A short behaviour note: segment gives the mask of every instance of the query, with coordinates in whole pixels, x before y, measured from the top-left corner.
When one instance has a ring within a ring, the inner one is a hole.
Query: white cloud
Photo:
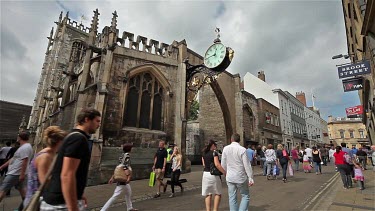
[[[343,61],[331,60],[331,56],[346,52],[346,42],[341,3],[340,1],[296,2],[260,2],[240,2],[232,1],[228,2],[194,1],[143,1],[139,2],[117,1],[77,1],[33,2],[1,2],[1,99],[27,104],[32,104],[40,74],[47,42],[46,38],[59,15],[61,10],[69,10],[72,18],[80,22],[80,16],[84,15],[87,19],[82,21],[86,26],[90,26],[93,10],[98,8],[100,13],[99,22],[99,29],[111,24],[112,12],[116,10],[118,14],[118,27],[121,31],[127,31],[163,42],[170,43],[174,40],[186,39],[189,47],[198,53],[203,54],[205,50],[212,42],[215,37],[214,30],[216,26],[221,28],[221,41],[235,50],[235,57],[229,71],[233,73],[240,73],[242,77],[247,71],[255,74],[261,69],[266,72],[267,82],[273,86],[290,92],[303,91],[310,96],[312,88],[317,98],[316,105],[324,109],[327,115],[331,113],[344,115],[344,107],[348,107],[347,103],[343,105],[345,99],[335,65]]]

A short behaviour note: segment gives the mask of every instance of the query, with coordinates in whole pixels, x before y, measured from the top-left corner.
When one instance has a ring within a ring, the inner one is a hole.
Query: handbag
[[[222,175],[222,171],[221,173],[216,167],[213,161],[212,163],[211,161],[210,166],[210,174],[213,175],[218,176]],[[215,157],[215,155],[216,151],[213,152],[213,157]]]
[[[279,169],[278,165],[274,165],[273,170],[273,175],[276,176],[280,174],[280,167]]]
[[[125,153],[124,155],[121,164],[117,165],[114,171],[114,180],[117,182],[127,182],[129,177],[131,175],[131,171],[128,167],[128,169],[124,169],[125,165],[123,164],[125,161],[125,157],[126,159]]]
[[[288,165],[288,171],[290,176],[293,176],[294,174],[293,167],[292,169],[292,165],[290,162]]]
[[[154,171],[153,170],[150,174],[149,183],[149,187],[153,187],[155,184],[156,175]]]
[[[122,164],[120,164],[115,168],[114,173],[114,180],[117,182],[127,182],[128,179],[131,173],[132,172],[128,169],[124,169],[124,165]]]
[[[38,189],[33,195],[31,198],[29,203],[24,207],[23,211],[39,211],[40,209],[40,205],[41,201],[40,198],[42,193],[46,187],[49,183],[51,179],[52,175],[51,174],[56,162],[57,158],[58,155],[56,154],[53,159],[51,164],[46,174],[46,178],[44,182],[40,185]],[[73,134],[82,134],[79,132],[72,132],[64,139],[68,139],[66,138]],[[86,140],[86,137],[82,135],[82,138],[83,136]]]

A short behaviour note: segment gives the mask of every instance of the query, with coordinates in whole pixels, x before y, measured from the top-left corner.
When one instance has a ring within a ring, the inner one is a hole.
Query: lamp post
[[[341,58],[348,59],[350,58],[350,55],[355,55],[353,54],[346,55],[340,54],[338,55],[336,55],[331,58],[334,59],[332,60]]]

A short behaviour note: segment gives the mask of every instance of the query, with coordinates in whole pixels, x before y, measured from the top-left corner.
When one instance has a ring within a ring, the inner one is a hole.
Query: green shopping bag
[[[150,174],[149,185],[151,187],[153,187],[155,184],[156,175],[155,172],[151,172]]]

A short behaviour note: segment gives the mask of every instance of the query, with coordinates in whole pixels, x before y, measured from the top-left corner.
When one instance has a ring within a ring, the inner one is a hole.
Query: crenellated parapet
[[[74,27],[74,28],[86,33],[89,33],[90,28],[85,26],[81,23],[76,22],[78,21],[72,20],[69,18],[67,20],[67,25]]]
[[[167,43],[160,43],[159,41],[142,36],[139,35],[135,38],[134,34],[126,31],[124,31],[121,38],[119,37],[117,38],[117,42],[121,44],[121,47],[127,48],[144,52],[161,56],[171,58],[177,58],[178,50],[178,48],[174,46],[166,44]]]

